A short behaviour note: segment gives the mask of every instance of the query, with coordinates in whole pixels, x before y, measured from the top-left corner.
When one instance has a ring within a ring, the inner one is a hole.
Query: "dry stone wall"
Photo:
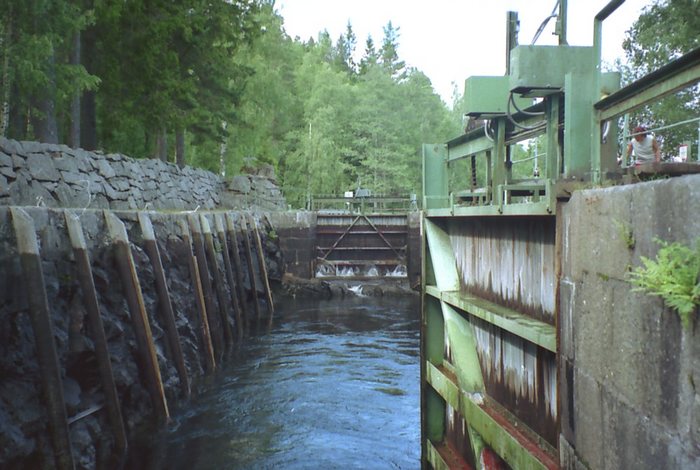
[[[106,154],[75,149],[62,145],[22,142],[0,138],[0,205],[126,210],[182,210],[234,208],[273,210],[286,209],[286,204],[273,176],[249,175],[238,175],[228,182],[213,173],[187,166],[183,168],[155,159],[134,159],[121,154]]]

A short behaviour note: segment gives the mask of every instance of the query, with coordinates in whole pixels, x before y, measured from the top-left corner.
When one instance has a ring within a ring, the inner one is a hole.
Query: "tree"
[[[368,35],[365,45],[364,53],[360,61],[359,68],[359,74],[362,75],[366,74],[370,68],[376,66],[379,60],[379,57],[374,45],[374,42],[371,36],[372,35]]]
[[[379,63],[396,79],[402,79],[405,67],[405,62],[399,59],[398,50],[399,28],[394,28],[390,20],[387,25],[383,28],[384,34],[382,45],[379,51]]]
[[[700,47],[700,3],[696,0],[656,0],[653,4],[646,8],[627,33],[623,45],[630,67],[623,76],[628,76],[632,79],[637,79],[690,51]],[[691,119],[700,115],[700,87],[696,85],[669,96],[659,102],[643,108],[632,115],[631,123],[645,123],[653,127],[661,127]],[[663,144],[662,149],[665,154],[674,154],[680,143],[692,140],[697,134],[697,123],[663,130],[659,137]]]
[[[356,46],[356,37],[349,21],[347,24],[345,33],[338,38],[335,48],[335,57],[334,64],[338,70],[345,72],[350,76],[355,75],[357,68],[353,56]]]
[[[99,81],[96,77],[88,74],[82,65],[69,63],[71,40],[90,20],[89,16],[76,2],[65,0],[36,0],[24,2],[9,0],[0,0],[0,9],[2,13],[2,31],[4,35],[2,42],[3,70],[2,76],[3,116],[3,126],[9,137],[21,139],[34,138],[41,141],[55,143],[62,140],[59,122],[59,115],[76,91],[95,87]]]

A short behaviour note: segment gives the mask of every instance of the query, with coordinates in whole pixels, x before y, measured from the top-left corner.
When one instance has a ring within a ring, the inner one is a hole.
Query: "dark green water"
[[[185,408],[173,410],[173,422],[168,431],[156,439],[147,456],[139,461],[149,468],[188,469],[416,469],[420,467],[419,366],[419,310],[418,297],[358,298],[329,301],[303,301],[288,299],[278,302],[275,323],[269,332],[249,337],[214,379]]]

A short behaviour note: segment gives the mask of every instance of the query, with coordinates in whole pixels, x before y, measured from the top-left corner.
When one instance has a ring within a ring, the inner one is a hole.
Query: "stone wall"
[[[76,468],[120,468],[117,455],[111,454],[115,441],[104,405],[105,396],[97,363],[97,341],[88,316],[89,304],[67,229],[66,216],[78,218],[84,236],[101,319],[109,353],[113,378],[129,443],[134,443],[142,426],[152,422],[156,407],[148,386],[148,373],[136,331],[137,315],[130,306],[128,290],[139,287],[152,335],[155,354],[167,402],[171,406],[188,397],[178,373],[176,352],[169,340],[163,297],[159,294],[155,265],[150,256],[138,213],[133,211],[113,212],[125,226],[138,284],[124,279],[117,258],[123,256],[106,228],[106,212],[97,210],[71,211],[31,207],[22,208],[33,222],[39,248],[44,290],[28,282],[14,228],[17,223],[9,208],[0,206],[0,376],[0,468],[56,468],[47,425],[49,418],[41,378],[44,374],[38,361],[34,305],[45,296],[51,322],[67,419],[76,419],[68,428]],[[242,219],[246,219],[248,228],[253,217],[238,212],[190,213],[146,213],[153,227],[187,375],[194,385],[210,369],[207,343],[213,344],[212,356],[217,368],[232,357],[229,353],[235,344],[249,339],[249,332],[260,326],[256,322],[269,316],[261,278],[255,238],[249,230],[243,230]],[[281,261],[275,239],[269,236],[272,230],[263,216],[257,222],[269,277],[279,279]],[[208,223],[214,233],[197,234],[192,227],[192,218]],[[216,229],[216,216],[230,219],[233,230],[222,232]],[[236,273],[240,267],[241,277],[228,278],[226,253]],[[226,339],[227,325],[235,338]],[[80,418],[81,413],[94,408],[94,412]],[[206,315],[196,299],[203,299]],[[250,252],[245,241],[246,235],[251,246]],[[198,270],[191,268],[196,261]]]
[[[239,175],[225,182],[213,173],[187,166],[183,168],[155,159],[135,159],[119,154],[105,154],[70,148],[64,145],[43,144],[35,142],[21,142],[0,138],[0,205],[7,205],[126,210],[187,210],[223,208],[275,210],[286,209],[286,204],[272,174],[268,171],[261,175]]]
[[[612,469],[635,468],[697,468],[700,457],[700,322],[696,314],[691,330],[682,329],[678,314],[666,306],[660,298],[633,291],[627,277],[630,269],[641,265],[641,256],[654,259],[659,249],[656,239],[693,246],[700,235],[700,176],[685,176],[632,185],[576,192],[568,203],[561,206],[558,230],[561,234],[560,329],[561,358],[560,373],[562,460],[572,468]]]

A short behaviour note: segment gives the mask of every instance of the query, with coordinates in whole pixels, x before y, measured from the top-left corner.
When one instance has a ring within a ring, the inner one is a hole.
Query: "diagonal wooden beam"
[[[393,251],[398,258],[402,258],[402,257],[391,243],[386,239],[382,233],[371,221],[367,216],[363,215],[361,216],[364,217],[364,218],[372,228],[389,248]]]
[[[342,240],[349,232],[355,224],[360,218],[360,216],[358,216],[354,218],[354,219],[351,223],[347,228],[325,254],[321,258],[321,259],[326,260],[326,259],[330,254],[338,245]]]

